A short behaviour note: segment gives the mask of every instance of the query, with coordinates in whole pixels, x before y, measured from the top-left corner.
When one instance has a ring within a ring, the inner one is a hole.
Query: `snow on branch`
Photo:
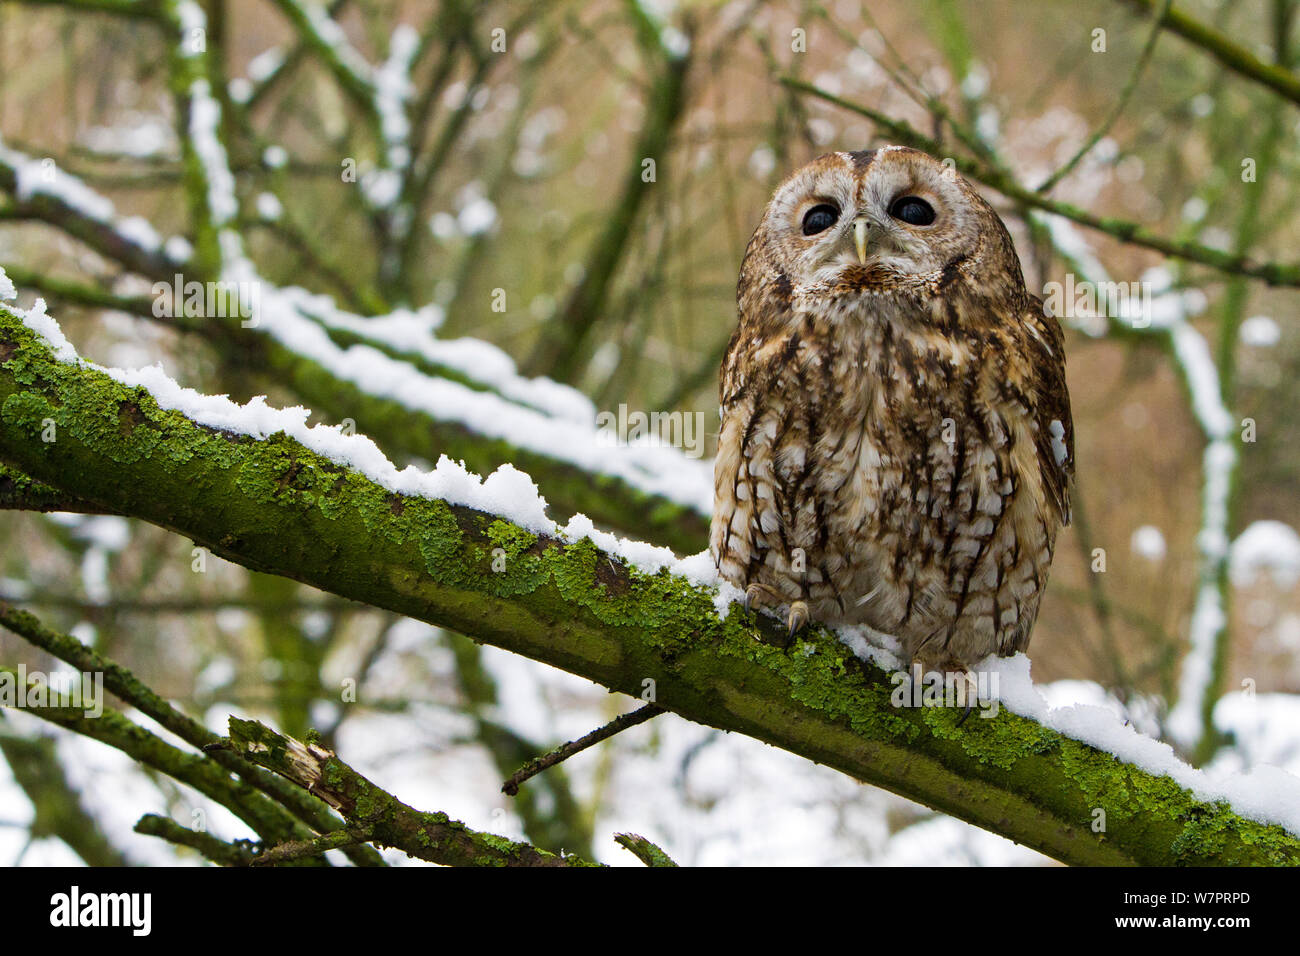
[[[276,0],[276,5],[292,23],[344,89],[363,109],[374,110],[376,87],[373,68],[363,55],[351,45],[339,23],[320,5],[291,0]]]
[[[461,425],[473,433],[596,474],[612,477],[645,495],[708,515],[711,508],[712,479],[710,466],[659,443],[647,442],[616,450],[613,436],[597,431],[595,408],[579,391],[544,379],[527,379],[517,374],[509,357],[493,346],[467,339],[441,344],[405,309],[384,319],[365,319],[339,311],[329,297],[294,288],[280,288],[264,279],[244,252],[241,239],[229,226],[237,208],[233,180],[219,136],[220,109],[202,78],[190,84],[190,138],[205,188],[212,227],[219,230],[221,280],[241,292],[242,303],[251,313],[242,326],[261,331],[286,348],[369,395],[394,401],[412,412]],[[374,89],[391,115],[385,122],[394,144],[405,135],[396,116],[408,92],[410,63],[419,42],[414,30],[399,28],[394,33],[390,60],[374,77]],[[490,392],[424,373],[411,364],[362,342],[343,348],[322,329],[321,325],[402,348],[494,389]],[[305,8],[288,0],[295,22],[306,19],[318,40],[339,54],[339,68],[359,75],[361,67],[342,38],[342,31],[320,8]],[[203,25],[203,12],[190,0],[181,0],[175,11],[184,59],[192,55],[188,37]]]
[[[80,179],[59,168],[53,158],[30,156],[9,147],[0,139],[0,188],[11,194],[17,211],[56,224],[101,254],[149,277],[167,276],[188,259],[192,251],[188,242],[180,236],[165,241],[148,221],[140,217],[120,217],[112,202],[88,186]]]
[[[997,661],[985,673],[996,676],[1000,713],[960,723],[961,708],[897,706],[887,652],[866,646],[861,633],[812,630],[789,647],[772,646],[776,622],[739,609],[733,593],[715,586],[707,553],[679,561],[663,550],[594,533],[581,518],[557,528],[527,475],[505,468],[483,480],[446,461],[431,474],[395,469],[366,438],[306,424],[305,409],[272,409],[261,400],[242,406],[186,389],[158,372],[102,369],[78,357],[49,316],[0,309],[0,460],[62,491],[182,534],[230,560],[445,627],[637,696],[653,686],[655,703],[688,719],[755,737],[1009,837],[1064,861],[1079,863],[1300,863],[1300,780],[1269,768],[1215,777],[1181,763],[1168,746],[1141,735],[1103,707],[1048,708],[1031,683],[1026,658]],[[58,430],[56,442],[41,441],[49,421]]]
[[[1202,515],[1197,540],[1199,554],[1198,583],[1190,626],[1188,652],[1183,656],[1178,698],[1168,717],[1168,731],[1183,747],[1195,747],[1213,731],[1213,711],[1220,681],[1215,663],[1229,631],[1226,608],[1230,533],[1229,505],[1238,465],[1236,419],[1224,401],[1220,374],[1205,338],[1189,321],[1206,306],[1203,292],[1173,288],[1172,277],[1165,268],[1150,270],[1141,281],[1154,289],[1150,302],[1141,303],[1131,298],[1112,316],[1064,316],[1083,334],[1153,335],[1164,338],[1194,415],[1207,441],[1202,458]],[[1111,283],[1105,268],[1071,222],[1059,216],[1040,216],[1056,246],[1082,278],[1101,289]]]
[[[545,380],[521,378],[506,355],[487,344],[466,339],[444,343],[416,334],[399,318],[380,328],[379,336],[395,332],[397,341],[409,341],[426,357],[495,388],[488,392],[445,378],[434,377],[372,345],[362,343],[341,347],[325,332],[327,327],[344,328],[362,335],[361,320],[335,310],[330,299],[293,288],[279,288],[264,282],[245,259],[228,270],[229,279],[261,289],[253,327],[275,339],[279,344],[367,394],[394,401],[414,413],[460,424],[474,433],[575,466],[587,472],[612,476],[645,494],[660,497],[705,515],[711,510],[712,472],[708,462],[686,458],[679,450],[660,444],[636,444],[621,448],[597,430],[595,409],[575,391]],[[316,323],[305,316],[314,314],[322,319]]]
[[[712,495],[711,467],[652,437],[619,446],[620,436],[598,428],[595,408],[583,393],[559,382],[520,375],[509,355],[490,343],[471,338],[439,339],[433,334],[443,316],[435,305],[366,318],[340,309],[329,296],[272,284],[246,257],[239,234],[226,223],[220,230],[221,272],[212,278],[239,295],[240,331],[266,338],[277,351],[270,359],[296,389],[324,374],[366,396],[400,408],[413,418],[384,438],[391,450],[424,456],[425,441],[411,446],[412,437],[450,426],[467,436],[449,443],[445,432],[438,433],[450,453],[469,458],[468,445],[503,441],[513,458],[517,452],[543,477],[555,467],[602,478],[600,487],[563,478],[556,503],[569,511],[586,510],[603,523],[625,528],[633,518],[662,543],[688,550],[702,546]],[[112,202],[55,166],[11,150],[0,150],[0,183],[8,162],[24,177],[41,176],[40,169],[55,169],[53,193],[68,196],[60,222],[76,235],[92,225],[113,224]],[[217,209],[229,209],[231,176],[217,135],[221,108],[197,86],[191,86],[191,111],[212,134],[196,152],[204,171],[200,193]],[[311,399],[341,419],[364,420],[364,408],[348,405],[337,386],[315,386]],[[172,283],[179,264],[157,263],[155,276]],[[185,272],[204,279],[200,266],[189,264]],[[214,320],[212,335],[226,334]],[[603,508],[592,497],[604,497]]]
[[[404,175],[411,161],[410,120],[407,111],[412,90],[411,69],[420,48],[419,35],[410,25],[399,25],[391,35],[387,59],[376,68],[348,41],[345,31],[323,6],[302,3],[298,0],[276,0],[276,5],[295,27],[305,43],[330,72],[346,95],[362,110],[381,145],[379,167],[361,178],[362,194],[373,209],[392,209],[400,215],[397,205],[402,193]]]

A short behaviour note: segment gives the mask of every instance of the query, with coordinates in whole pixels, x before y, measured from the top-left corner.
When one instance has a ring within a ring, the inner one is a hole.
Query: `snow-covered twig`
[[[12,194],[15,212],[54,224],[104,256],[140,274],[154,278],[169,277],[191,254],[190,244],[178,236],[164,241],[147,220],[139,217],[120,217],[112,202],[88,186],[80,179],[60,169],[53,158],[30,156],[7,146],[0,139],[0,189]]]

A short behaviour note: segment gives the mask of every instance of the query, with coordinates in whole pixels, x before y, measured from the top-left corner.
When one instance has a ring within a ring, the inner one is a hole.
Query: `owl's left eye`
[[[934,209],[929,203],[917,196],[903,196],[894,201],[889,210],[889,214],[893,217],[911,225],[922,226],[930,225],[935,221],[936,215]]]
[[[836,207],[829,204],[820,204],[813,207],[805,214],[802,224],[802,231],[805,236],[811,236],[822,232],[834,225],[839,217],[839,211]]]

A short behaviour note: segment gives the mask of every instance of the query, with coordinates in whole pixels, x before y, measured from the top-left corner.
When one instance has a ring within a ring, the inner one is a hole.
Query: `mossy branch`
[[[831,634],[815,628],[786,649],[771,644],[776,622],[732,606],[725,620],[714,609],[715,594],[669,573],[644,574],[589,542],[534,535],[500,517],[441,501],[398,495],[280,434],[258,440],[197,425],[176,411],[163,410],[143,389],[128,389],[91,368],[57,362],[47,345],[7,310],[0,308],[0,458],[41,481],[113,510],[170,529],[232,561],[457,631],[637,697],[652,684],[657,705],[696,722],[749,735],[1003,835],[1066,862],[1085,864],[1300,864],[1300,839],[1282,828],[1244,819],[1224,803],[1207,804],[1177,784],[1004,709],[994,718],[965,721],[951,708],[895,708],[889,674],[861,660]],[[45,419],[56,421],[58,441],[40,440]],[[494,548],[506,551],[505,571],[494,571]],[[1093,832],[1098,810],[1105,812],[1105,832]]]
[[[268,849],[271,861],[294,858],[299,851],[315,853],[343,845],[341,841],[362,839],[398,848],[416,858],[451,866],[529,866],[562,867],[595,865],[578,857],[555,855],[532,846],[473,830],[439,812],[416,811],[354,770],[328,749],[282,735],[259,723],[231,717],[229,746],[240,756],[287,779],[330,804],[348,820],[352,828],[304,844]]]
[[[310,838],[313,834],[308,828],[294,820],[284,809],[247,784],[235,779],[218,765],[200,755],[186,752],[165,742],[155,734],[132,721],[119,711],[105,708],[97,716],[61,698],[33,703],[28,692],[24,691],[26,712],[50,723],[117,749],[141,765],[154,769],[190,787],[230,810],[264,839],[273,842]],[[0,679],[16,686],[18,675],[14,671],[0,667]]]
[[[47,627],[31,614],[0,601],[0,625],[81,672],[101,675],[107,690],[198,750],[214,744],[221,739],[196,720],[181,712],[143,683],[128,669],[96,652],[73,637]],[[209,756],[227,771],[236,773],[246,782],[286,809],[292,816],[318,831],[331,832],[343,825],[324,804],[272,774],[267,773],[226,752],[216,751]],[[348,855],[357,865],[382,865],[381,857],[370,848],[349,848]]]
[[[1165,9],[1157,5],[1162,0],[1121,0],[1126,4],[1152,17],[1159,15],[1159,23],[1166,30],[1197,46],[1225,67],[1238,75],[1261,85],[1295,104],[1300,104],[1300,77],[1283,66],[1269,63],[1258,58],[1250,50],[1177,8],[1169,7]]]
[[[615,834],[616,842],[633,854],[647,866],[651,867],[670,868],[679,866],[660,847],[643,837],[632,833]]]
[[[176,845],[193,849],[209,861],[226,866],[245,866],[251,864],[255,857],[253,842],[245,840],[230,842],[224,841],[206,832],[190,829],[168,818],[154,814],[145,814],[134,826],[134,831],[143,835],[154,836]]]

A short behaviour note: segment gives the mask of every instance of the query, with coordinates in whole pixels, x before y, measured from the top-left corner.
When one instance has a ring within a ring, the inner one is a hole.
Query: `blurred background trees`
[[[1231,769],[1264,761],[1300,769],[1300,623],[1297,506],[1300,496],[1296,267],[1300,100],[1295,3],[1035,2],[628,2],[205,0],[199,22],[185,5],[152,0],[0,2],[0,263],[27,303],[40,294],[84,355],[124,368],[160,362],[175,379],[202,391],[311,407],[324,422],[352,421],[396,462],[430,463],[443,450],[485,472],[508,460],[534,475],[558,518],[582,509],[602,524],[691,553],[706,546],[699,511],[628,488],[456,421],[430,421],[352,392],[235,321],[156,314],[153,282],[221,277],[234,257],[220,236],[233,231],[267,283],[307,288],[384,327],[495,344],[523,374],[575,386],[599,409],[716,413],[716,371],[734,322],[734,281],[746,242],[773,186],[819,152],[911,141],[981,182],[1013,232],[1032,290],[1060,280],[1150,283],[1152,327],[1118,314],[1065,316],[1079,468],[1074,525],[1062,540],[1033,647],[1034,675],[1058,701],[1108,701],[1200,763]],[[684,862],[1030,862],[1028,851],[784,754],[663,716],[533,780],[516,798],[485,797],[527,759],[625,709],[597,687],[451,634],[215,560],[195,574],[190,542],[121,517],[0,512],[0,600],[19,603],[130,667],[162,694],[218,727],[233,708],[302,738],[310,727],[402,797],[550,848],[616,860],[591,840],[598,827],[643,831]],[[0,860],[29,862],[170,859],[168,848],[129,833],[146,808],[186,822],[204,801],[92,744],[49,731],[19,712],[0,722],[0,748],[14,771],[0,786]],[[415,332],[378,337],[387,353],[485,392],[522,378],[429,357]],[[235,177],[228,220],[208,190],[200,78],[220,110],[215,132]],[[49,665],[26,642],[0,631],[0,664]],[[378,341],[361,325],[329,330],[338,343]],[[97,197],[111,199],[117,218],[96,231]],[[212,829],[242,832],[216,809]]]

